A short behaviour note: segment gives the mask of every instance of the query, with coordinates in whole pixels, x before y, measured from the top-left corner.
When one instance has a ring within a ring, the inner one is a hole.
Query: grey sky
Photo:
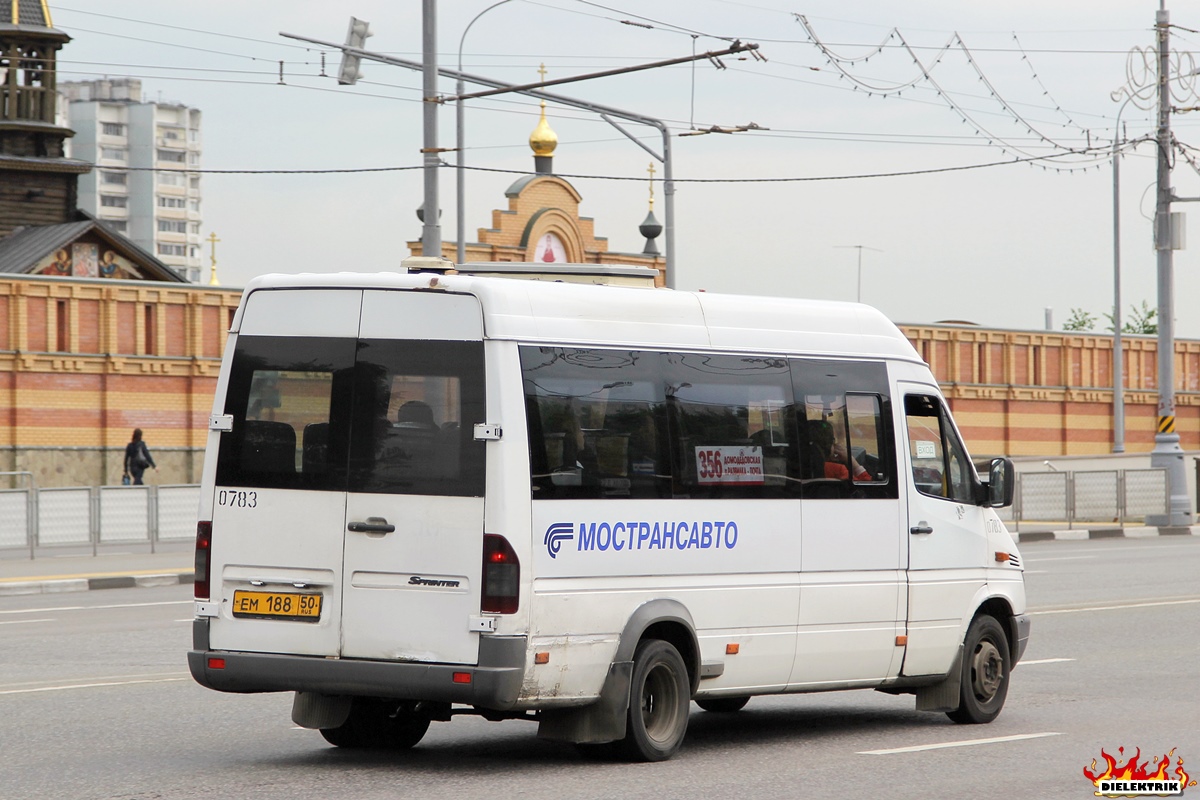
[[[863,299],[899,322],[969,320],[996,327],[1039,328],[1049,306],[1059,326],[1076,305],[1100,316],[1112,303],[1111,163],[1104,154],[898,177],[848,177],[964,167],[1111,144],[1117,107],[1109,93],[1126,82],[1127,51],[1153,45],[1154,2],[1022,0],[982,8],[961,2],[792,4],[774,0],[516,0],[489,12],[470,30],[463,53],[465,69],[515,83],[533,81],[540,61],[556,77],[722,48],[721,36],[760,43],[767,63],[726,59],[724,71],[700,64],[560,87],[557,92],[665,119],[677,129],[755,123],[771,131],[674,138],[676,179],[830,178],[795,182],[680,182],[676,198],[679,288],[854,300],[856,243],[877,249],[863,251]],[[140,76],[148,98],[183,102],[203,110],[205,169],[348,169],[421,164],[420,74],[365,62],[360,85],[340,88],[333,77],[320,77],[320,54],[278,36],[280,30],[340,42],[351,14],[371,22],[370,49],[420,58],[420,2],[277,0],[182,2],[173,0],[50,0],[56,26],[75,38],[62,51],[61,80]],[[419,170],[401,172],[319,175],[205,175],[203,236],[216,232],[221,282],[236,286],[261,273],[393,269],[421,230],[413,211],[422,200]],[[1126,303],[1157,302],[1150,241],[1155,149],[1147,142],[1122,160],[1123,292]],[[548,113],[559,138],[557,173],[644,178],[650,157],[607,125],[583,112],[551,106]],[[468,164],[498,169],[531,170],[527,138],[537,119],[536,102],[509,96],[477,101],[468,109]],[[642,249],[637,227],[647,211],[647,183],[572,177],[598,233],[618,252]],[[844,66],[863,85],[892,87],[922,76],[912,56],[920,58],[943,94],[923,77],[898,95],[870,96],[828,63],[791,12],[804,14],[819,37],[840,56],[866,55],[886,40],[888,46],[868,61]],[[1200,338],[1198,258],[1194,249],[1176,253],[1177,334]],[[514,175],[473,171],[468,177],[467,238],[490,221]],[[489,2],[443,0],[438,13],[441,61],[453,66],[464,27]],[[1179,157],[1173,182],[1180,196],[1200,196],[1200,176]],[[1129,138],[1153,133],[1152,114],[1128,105],[1122,118]],[[454,239],[453,172],[442,177],[443,236]],[[1172,5],[1172,23],[1200,29],[1200,2]],[[1179,140],[1200,147],[1200,128],[1189,114],[1174,119]],[[1172,44],[1180,50],[1200,47],[1200,34],[1177,29]],[[453,111],[441,113],[442,145],[454,143]],[[326,75],[336,75],[338,54],[327,54]],[[913,50],[887,36],[894,26]],[[1190,211],[1195,242],[1200,208]]]

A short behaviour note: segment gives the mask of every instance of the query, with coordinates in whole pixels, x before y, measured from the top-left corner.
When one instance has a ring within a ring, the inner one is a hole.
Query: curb
[[[31,581],[0,581],[0,596],[67,593],[103,589],[170,586],[194,583],[194,573],[190,571],[176,573],[124,575],[35,580]]]
[[[1119,538],[1148,538],[1162,536],[1200,536],[1200,525],[1190,527],[1142,527],[1079,529],[1027,532],[1013,532],[1014,539],[1019,543],[1058,540],[1093,540]]]

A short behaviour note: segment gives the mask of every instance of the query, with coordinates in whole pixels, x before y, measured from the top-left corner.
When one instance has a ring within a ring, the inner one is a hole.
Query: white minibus
[[[997,457],[978,475],[931,372],[898,328],[873,308],[856,304],[470,275],[460,271],[263,276],[249,283],[230,330],[210,419],[196,548],[195,615],[190,671],[201,685],[224,692],[295,692],[291,718],[341,748],[409,748],[431,724],[461,713],[538,722],[538,735],[635,760],[656,761],[672,757],[685,737],[691,700],[708,713],[736,713],[754,695],[856,689],[915,694],[917,709],[946,713],[957,723],[984,723],[998,716],[1029,635],[1021,556],[995,509],[1012,503],[1013,465]]]

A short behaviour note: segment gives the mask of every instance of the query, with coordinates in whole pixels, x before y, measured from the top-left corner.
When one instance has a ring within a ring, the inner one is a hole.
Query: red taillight
[[[226,665],[226,661],[224,658],[216,657],[210,657],[207,661],[208,668],[213,669],[225,669]]]
[[[486,612],[506,614],[516,613],[518,607],[520,578],[520,567],[515,551],[504,537],[494,534],[484,534],[481,611]]]
[[[200,521],[197,526],[195,557],[194,590],[194,598],[208,601],[210,594],[211,546],[212,530],[212,523],[208,521]]]
[[[472,682],[472,675],[468,672],[454,672],[452,675],[452,682],[460,684],[468,684]]]

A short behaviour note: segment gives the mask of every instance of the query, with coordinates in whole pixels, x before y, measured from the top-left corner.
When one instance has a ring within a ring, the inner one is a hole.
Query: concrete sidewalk
[[[36,559],[11,557],[0,559],[0,596],[85,591],[95,589],[161,586],[193,583],[194,570],[192,550],[172,549],[166,552],[150,553],[122,553],[91,555],[40,556]]]

